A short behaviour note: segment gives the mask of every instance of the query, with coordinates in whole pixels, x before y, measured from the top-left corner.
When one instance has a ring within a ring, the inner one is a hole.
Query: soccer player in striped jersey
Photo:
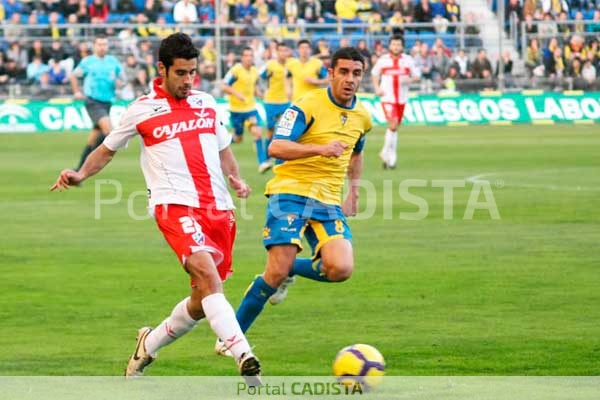
[[[137,344],[125,371],[126,376],[141,376],[145,369],[156,357],[159,349],[173,342],[194,328],[200,320],[206,319],[217,336],[223,338],[236,360],[240,371],[250,385],[260,385],[260,365],[238,323],[233,308],[224,296],[222,283],[231,273],[233,243],[236,232],[233,202],[228,190],[225,177],[238,197],[245,198],[250,194],[250,187],[241,179],[237,162],[230,147],[231,137],[218,115],[216,101],[211,95],[191,89],[197,70],[199,52],[193,44],[190,37],[182,33],[175,33],[162,40],[159,51],[158,69],[160,77],[153,82],[153,92],[132,102],[123,115],[120,123],[88,158],[79,171],[63,170],[50,190],[62,190],[78,184],[99,172],[112,160],[117,150],[123,148],[133,138],[139,135],[142,148],[141,165],[148,188],[150,208],[153,212],[159,228],[190,278],[191,294],[176,305],[169,316],[155,328],[143,327],[138,330]]]
[[[380,154],[384,169],[394,169],[397,162],[397,145],[398,139],[397,132],[403,118],[405,106],[408,99],[409,86],[420,79],[420,71],[416,66],[413,57],[404,53],[404,40],[402,36],[393,36],[389,42],[388,48],[389,52],[381,56],[372,68],[371,74],[375,93],[379,96],[388,126],[385,135],[383,147]]]

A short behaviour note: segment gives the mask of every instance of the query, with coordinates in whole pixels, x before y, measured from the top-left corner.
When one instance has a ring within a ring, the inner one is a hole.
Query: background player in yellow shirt
[[[329,75],[330,85],[326,88],[313,90],[289,108],[280,119],[269,151],[269,155],[283,161],[274,168],[274,177],[267,184],[265,193],[269,197],[266,222],[263,232],[263,242],[268,251],[265,271],[249,287],[236,313],[244,333],[260,313],[268,299],[274,304],[283,300],[288,285],[295,275],[323,282],[340,282],[350,278],[354,267],[352,236],[345,215],[356,215],[358,204],[358,184],[362,171],[365,135],[372,127],[370,116],[355,95],[364,74],[365,61],[355,47],[344,47],[333,53]],[[313,258],[295,258],[302,248],[301,242],[305,236],[311,247]],[[351,182],[348,193],[342,205],[341,194],[346,174]],[[217,343],[216,350],[223,355],[227,351]]]
[[[293,95],[292,99],[294,102],[300,99],[304,94],[313,89],[319,88],[328,84],[327,69],[320,59],[311,56],[312,52],[310,41],[303,39],[298,42],[297,47],[298,58],[292,58],[288,60],[287,67],[292,78],[293,86]]]
[[[267,88],[263,97],[267,121],[267,127],[268,131],[266,145],[267,150],[271,140],[275,126],[280,117],[290,105],[292,93],[291,80],[286,65],[290,51],[289,47],[283,42],[277,42],[277,57],[268,61],[260,72],[260,77],[267,82]]]
[[[256,149],[256,153],[259,166],[258,169],[262,174],[273,166],[268,157],[266,149],[262,136],[261,120],[256,108],[256,103],[255,96],[261,97],[258,85],[259,74],[257,69],[254,65],[254,57],[252,48],[246,47],[242,50],[241,57],[241,62],[235,64],[226,74],[223,81],[223,90],[228,96],[230,108],[230,122],[234,131],[234,142],[241,142],[243,135],[245,126],[247,126],[253,137]]]

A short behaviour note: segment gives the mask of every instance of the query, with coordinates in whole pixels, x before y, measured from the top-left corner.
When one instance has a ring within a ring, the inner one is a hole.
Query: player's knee
[[[328,265],[324,264],[322,269],[324,270],[327,277],[330,281],[335,282],[341,282],[349,279],[353,272],[354,267],[353,263],[349,260],[342,260]]]

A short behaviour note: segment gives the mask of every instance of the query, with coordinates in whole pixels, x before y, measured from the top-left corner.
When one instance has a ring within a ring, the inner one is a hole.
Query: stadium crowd
[[[516,26],[516,46],[520,53],[502,52],[502,62],[482,48],[480,17],[472,12],[463,13],[457,0],[242,0],[224,0],[217,11],[213,0],[0,0],[0,96],[23,96],[44,98],[69,94],[68,75],[75,65],[91,51],[89,45],[95,34],[104,33],[111,39],[112,51],[121,58],[127,76],[127,86],[121,89],[121,98],[129,99],[146,90],[155,74],[156,43],[174,31],[182,31],[192,35],[201,51],[200,86],[207,91],[239,57],[241,49],[248,45],[254,49],[255,63],[258,67],[274,56],[275,41],[284,41],[292,47],[301,38],[310,38],[314,46],[314,55],[326,61],[333,49],[346,45],[356,45],[372,65],[384,52],[387,39],[391,34],[404,34],[406,51],[412,54],[422,72],[422,80],[413,89],[427,93],[439,90],[478,90],[496,87],[500,64],[505,88],[534,87],[596,89],[600,67],[600,0],[506,0],[505,14],[507,31]],[[222,27],[220,43],[215,43],[215,23],[218,17]],[[525,63],[525,76],[520,79],[514,65]],[[370,89],[366,78],[364,90]],[[516,54],[521,60],[512,60]]]

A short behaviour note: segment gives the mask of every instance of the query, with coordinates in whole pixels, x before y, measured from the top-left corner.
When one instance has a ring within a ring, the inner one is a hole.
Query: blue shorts
[[[274,129],[278,121],[280,116],[284,113],[291,103],[276,104],[274,103],[264,103],[264,107],[266,115],[267,123],[267,129]]]
[[[238,136],[242,135],[244,131],[245,124],[254,124],[259,126],[263,125],[257,110],[253,110],[248,112],[230,112],[230,122],[234,130],[234,134]]]
[[[311,248],[313,258],[318,258],[320,250],[324,244],[334,239],[343,238],[352,241],[352,236],[350,228],[340,206],[329,205],[316,200],[301,196],[286,194],[277,194],[269,197],[266,215],[266,222],[263,232],[263,244],[267,248],[273,245],[294,244],[302,251],[302,240],[304,236]]]

